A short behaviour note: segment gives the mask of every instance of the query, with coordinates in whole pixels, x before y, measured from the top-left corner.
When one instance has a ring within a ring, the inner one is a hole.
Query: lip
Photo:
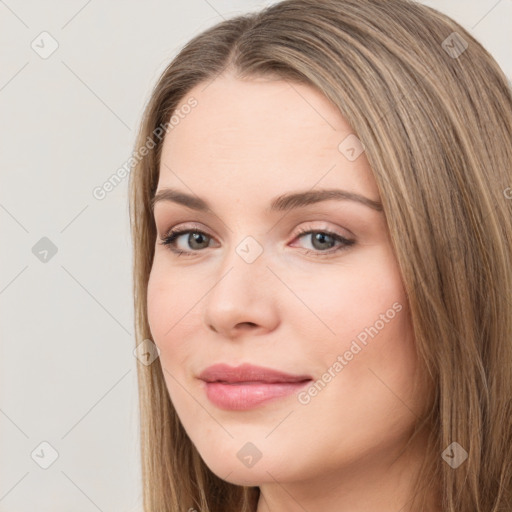
[[[285,383],[296,383],[313,378],[308,375],[295,375],[264,367],[245,363],[239,366],[235,367],[224,364],[216,364],[207,368],[199,375],[199,379],[209,382],[239,383],[244,382]]]
[[[246,410],[275,399],[284,397],[298,391],[313,379],[308,375],[295,375],[268,368],[245,363],[237,367],[232,367],[225,364],[216,364],[205,369],[198,378],[204,382],[205,391],[209,400],[218,407],[227,410]]]

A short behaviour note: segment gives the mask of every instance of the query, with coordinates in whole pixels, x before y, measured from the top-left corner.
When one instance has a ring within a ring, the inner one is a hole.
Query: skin
[[[405,512],[412,488],[412,479],[424,454],[424,439],[419,438],[405,454],[401,453],[423,404],[425,389],[412,390],[418,367],[408,306],[384,214],[352,201],[329,200],[288,212],[265,213],[271,199],[287,192],[336,187],[379,201],[379,192],[364,152],[352,162],[337,147],[353,131],[334,105],[312,87],[266,78],[240,80],[228,73],[192,90],[180,105],[193,95],[199,104],[165,136],[157,192],[169,186],[208,200],[214,213],[201,213],[171,202],[158,201],[154,210],[157,236],[154,261],[148,285],[148,315],[154,342],[160,348],[160,360],[172,402],[185,429],[207,466],[219,477],[238,485],[260,486],[261,494],[257,511]],[[208,401],[198,374],[213,363],[224,362],[233,366],[246,362],[319,379],[349,349],[356,336],[372,325],[395,304],[401,309],[354,355],[320,392],[305,405],[293,394],[246,411],[224,411]],[[194,252],[191,256],[173,254],[161,241],[172,227],[183,227],[203,231],[207,236],[197,245],[185,234],[178,239],[178,248]],[[342,244],[331,239],[319,245],[311,234],[298,237],[298,228],[332,231],[356,243],[329,255],[322,254]],[[247,235],[261,243],[262,254],[249,265],[235,250]],[[241,463],[236,453],[249,441],[263,454],[251,468]]]

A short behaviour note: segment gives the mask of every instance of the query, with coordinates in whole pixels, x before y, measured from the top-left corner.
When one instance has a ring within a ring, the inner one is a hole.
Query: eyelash
[[[355,240],[350,240],[338,234],[328,230],[316,230],[300,228],[296,238],[299,238],[306,235],[317,233],[325,234],[342,244],[342,245],[337,248],[331,249],[324,251],[306,249],[303,254],[311,254],[315,256],[327,256],[342,251],[355,244]],[[213,238],[203,231],[196,229],[171,229],[165,236],[161,238],[160,244],[168,247],[170,251],[180,256],[180,255],[193,256],[204,249],[193,251],[184,251],[176,249],[174,244],[177,238],[184,234],[193,233],[204,235],[209,239]]]

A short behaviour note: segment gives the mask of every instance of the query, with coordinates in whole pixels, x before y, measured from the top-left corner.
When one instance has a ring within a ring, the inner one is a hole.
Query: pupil
[[[331,238],[330,236],[323,233],[318,233],[313,237],[314,241],[318,241],[322,243],[325,243],[325,239],[327,238]],[[323,248],[325,247],[321,247],[319,248]]]
[[[197,242],[198,240],[200,245],[201,241],[202,237],[203,239],[203,235],[199,233],[193,233],[190,235],[192,237],[192,241]],[[193,243],[190,243],[190,237],[189,238],[189,242],[191,247],[194,247]]]

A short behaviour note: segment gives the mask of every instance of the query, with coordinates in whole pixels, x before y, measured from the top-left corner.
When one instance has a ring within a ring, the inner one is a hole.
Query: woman
[[[482,46],[458,24],[434,10],[405,0],[286,0],[260,12],[226,20],[192,39],[163,73],[150,98],[138,136],[136,165],[130,177],[137,343],[145,342],[147,361],[139,366],[144,503],[147,512],[188,510],[205,512],[332,511],[504,512],[512,509],[512,125],[512,95],[503,72]]]

